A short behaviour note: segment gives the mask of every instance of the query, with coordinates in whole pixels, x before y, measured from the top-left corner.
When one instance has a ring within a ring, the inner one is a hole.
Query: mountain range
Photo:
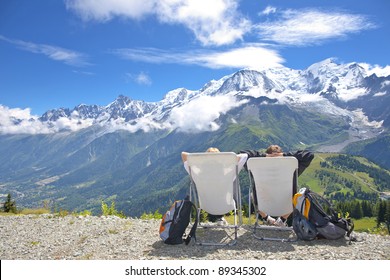
[[[183,197],[188,188],[189,180],[182,165],[180,155],[181,151],[196,152],[215,146],[221,150],[238,152],[242,149],[263,149],[272,143],[279,144],[284,150],[310,149],[316,152],[339,152],[363,156],[379,165],[386,170],[390,168],[389,139],[390,113],[390,76],[375,72],[375,68],[363,63],[338,64],[335,59],[327,59],[302,70],[283,68],[260,70],[245,69],[207,83],[200,90],[177,89],[169,91],[160,102],[147,102],[131,99],[122,95],[106,106],[80,104],[72,109],[62,108],[49,110],[42,115],[25,118],[2,113],[0,120],[0,194],[12,193],[20,205],[31,207],[49,203],[54,207],[72,210],[83,209],[98,209],[102,200],[115,200],[118,207],[128,215],[136,215],[169,205],[172,200]]]

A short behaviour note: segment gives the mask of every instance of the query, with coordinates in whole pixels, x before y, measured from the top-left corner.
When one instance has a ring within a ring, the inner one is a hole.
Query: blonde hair
[[[207,149],[206,152],[220,152],[220,150],[219,149],[214,147],[211,147]]]
[[[266,153],[268,154],[281,153],[283,152],[280,146],[276,145],[271,145],[266,149]]]

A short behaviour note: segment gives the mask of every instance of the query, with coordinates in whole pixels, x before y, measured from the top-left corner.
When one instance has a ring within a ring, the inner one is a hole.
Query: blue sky
[[[211,79],[219,79],[242,68],[258,69],[281,66],[303,70],[312,64],[330,57],[336,57],[340,63],[363,62],[375,66],[385,67],[390,64],[390,22],[389,17],[390,1],[384,0],[316,0],[285,1],[245,0],[58,0],[1,0],[0,5],[0,108],[9,110],[20,109],[26,114],[40,115],[50,109],[62,107],[71,108],[81,103],[107,105],[121,94],[137,100],[160,101],[168,91],[181,87],[196,91]]]

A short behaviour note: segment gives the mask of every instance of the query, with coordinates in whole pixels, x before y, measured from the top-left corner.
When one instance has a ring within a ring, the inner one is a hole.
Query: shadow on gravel
[[[252,229],[248,228],[240,228],[237,244],[232,246],[208,246],[196,245],[192,243],[188,245],[183,244],[175,245],[168,245],[163,243],[163,241],[157,241],[152,244],[152,248],[148,253],[148,255],[156,259],[160,257],[167,259],[194,259],[192,258],[206,259],[215,258],[219,256],[223,259],[228,255],[239,255],[240,253],[249,252],[254,255],[260,255],[277,253],[298,252],[308,246],[313,247],[318,246],[319,249],[324,246],[330,246],[339,247],[350,246],[349,241],[345,239],[333,240],[326,240],[302,241],[290,242],[264,241],[253,238]],[[214,229],[209,232],[203,232],[202,229],[197,231],[197,235],[198,241],[206,237],[207,241],[219,242],[228,240],[226,233],[222,230]],[[288,237],[288,233],[284,232],[275,232],[273,236],[282,237]]]

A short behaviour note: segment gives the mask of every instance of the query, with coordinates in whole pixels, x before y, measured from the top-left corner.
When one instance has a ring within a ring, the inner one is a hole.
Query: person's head
[[[206,152],[220,152],[218,148],[212,147],[211,147],[207,149]]]
[[[276,145],[270,145],[266,150],[267,157],[268,156],[279,156],[283,154],[283,152],[280,146]]]

